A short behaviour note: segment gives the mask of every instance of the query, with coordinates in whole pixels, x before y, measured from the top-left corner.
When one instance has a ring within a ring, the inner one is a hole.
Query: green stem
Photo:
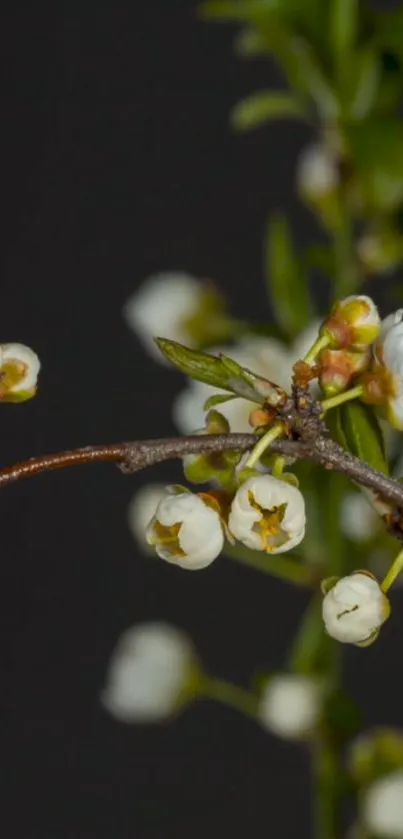
[[[339,405],[351,400],[356,399],[361,397],[363,393],[363,385],[357,385],[355,387],[329,398],[324,400],[321,403],[324,414],[328,410],[338,406]]]
[[[215,677],[206,676],[201,689],[201,695],[219,702],[228,706],[256,720],[258,709],[258,699],[251,692],[241,687]]]
[[[384,593],[386,593],[399,575],[403,569],[403,549],[397,556],[394,561],[381,584],[381,588]]]
[[[318,337],[318,338],[307,353],[304,358],[305,363],[311,365],[315,360],[318,354],[329,345],[330,339],[328,335],[324,335]]]
[[[283,434],[283,423],[277,423],[269,429],[260,439],[253,449],[245,464],[245,468],[250,468],[254,467],[271,443],[281,435]]]

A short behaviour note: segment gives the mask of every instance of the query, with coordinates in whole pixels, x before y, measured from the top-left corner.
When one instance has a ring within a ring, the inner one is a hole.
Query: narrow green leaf
[[[272,383],[249,370],[240,366],[236,361],[225,356],[215,356],[188,348],[176,342],[163,338],[156,338],[155,340],[162,354],[181,371],[192,378],[217,388],[222,389],[253,402],[261,404],[265,399],[274,405],[278,404],[284,395],[282,390]]]
[[[282,216],[276,216],[269,221],[266,257],[266,269],[269,293],[275,312],[277,321],[290,337],[294,337],[309,321],[311,314],[309,291],[305,278],[294,254],[290,233],[286,219]]]
[[[403,199],[403,123],[398,117],[386,117],[381,119],[367,119],[361,123],[347,125],[345,130],[351,153],[364,200],[372,211],[390,211],[396,209]]]
[[[239,102],[232,111],[231,116],[231,121],[232,125],[236,130],[241,131],[249,130],[258,127],[263,123],[276,119],[293,118],[300,118],[305,115],[301,107],[293,96],[286,92],[263,90],[256,93]]]
[[[372,407],[356,400],[342,405],[329,412],[329,426],[338,442],[345,448],[375,469],[388,475],[389,469],[385,453],[383,436],[379,423]]]
[[[358,5],[357,0],[331,0],[330,19],[330,34],[335,58],[337,63],[339,63],[347,60],[353,48],[357,29],[358,19]]]
[[[222,404],[235,399],[239,396],[232,394],[214,394],[208,398],[205,402],[203,408],[206,412],[217,405]]]
[[[342,92],[343,110],[348,118],[352,120],[362,120],[372,111],[377,103],[377,96],[380,80],[380,66],[378,57],[374,49],[366,48],[352,55],[345,69],[344,83]]]

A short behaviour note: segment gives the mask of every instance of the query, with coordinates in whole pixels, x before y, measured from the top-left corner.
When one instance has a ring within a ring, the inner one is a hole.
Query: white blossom
[[[5,395],[12,394],[17,394],[23,392],[31,392],[35,390],[41,365],[38,357],[34,351],[28,346],[18,343],[10,343],[0,345],[0,391],[4,390]]]
[[[193,344],[192,333],[188,322],[199,315],[202,302],[206,292],[206,284],[185,272],[164,272],[149,276],[128,299],[122,311],[126,321],[147,350],[158,362],[167,364],[155,343],[154,338],[160,336],[188,345]]]
[[[383,592],[377,580],[365,572],[357,571],[348,576],[339,579],[331,589],[325,594],[322,606],[322,613],[325,626],[327,633],[340,642],[356,644],[361,644],[369,640],[373,636],[388,617],[390,612],[389,601]]]
[[[304,738],[313,731],[320,717],[322,705],[322,692],[320,684],[314,679],[296,674],[278,674],[268,680],[261,695],[259,707],[259,717],[263,726],[273,733],[281,737],[293,739]]]
[[[156,512],[146,530],[146,537],[149,543],[154,546],[158,555],[170,563],[175,564],[187,570],[199,570],[207,567],[215,560],[222,550],[224,543],[224,532],[219,510],[213,498],[208,493],[198,494],[187,492],[177,494],[167,492],[164,498],[159,502]]]
[[[319,198],[333,192],[339,184],[339,174],[336,160],[330,149],[319,143],[314,143],[305,147],[301,152],[298,159],[297,168],[297,181],[299,189],[303,195],[313,198]]]
[[[360,492],[349,492],[344,495],[341,507],[341,528],[344,535],[352,541],[359,542],[371,539],[375,535],[379,528],[380,519],[364,494]]]
[[[365,791],[362,802],[362,817],[368,831],[375,836],[380,836],[384,839],[403,839],[403,770],[398,770],[375,780]]]
[[[254,336],[241,339],[234,347],[224,346],[209,350],[212,354],[225,353],[243,366],[273,382],[289,392],[291,388],[292,365],[307,352],[317,338],[320,324],[316,321],[300,334],[291,348],[276,339]],[[195,429],[203,427],[205,414],[203,407],[204,403],[212,394],[224,392],[203,383],[190,379],[188,385],[175,399],[173,407],[173,419],[180,432],[185,434],[193,433]],[[219,405],[219,411],[228,419],[232,433],[250,431],[249,414],[257,407],[254,402],[238,398]]]
[[[235,538],[251,549],[264,551],[268,553],[282,553],[291,549],[301,542],[305,533],[305,504],[301,492],[295,487],[270,475],[258,475],[247,480],[239,487],[232,502],[228,522],[229,530]]]
[[[106,710],[115,718],[125,723],[142,722],[158,722],[171,714],[180,703],[190,679],[194,662],[193,649],[187,637],[177,629],[164,623],[149,623],[134,626],[125,631],[118,641],[111,658],[106,677],[106,685],[101,695],[101,701]]]
[[[159,502],[166,494],[166,488],[165,484],[151,483],[143,486],[134,494],[128,506],[127,519],[130,531],[141,548],[149,552],[153,551],[148,542],[146,536],[146,529],[155,513]]]
[[[403,309],[399,309],[384,319],[381,325],[380,334],[375,346],[375,354],[378,361],[385,369],[389,375],[389,392],[387,402],[387,413],[388,419],[394,427],[403,430]]]

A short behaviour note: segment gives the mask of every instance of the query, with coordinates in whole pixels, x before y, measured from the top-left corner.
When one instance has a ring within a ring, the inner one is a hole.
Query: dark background
[[[181,377],[149,361],[120,316],[125,297],[150,273],[177,268],[214,279],[228,293],[235,314],[260,317],[267,305],[261,271],[261,242],[267,210],[283,207],[291,216],[300,243],[317,234],[313,220],[294,198],[294,168],[299,149],[311,138],[307,129],[292,123],[236,137],[228,127],[228,110],[241,96],[256,88],[280,83],[276,71],[266,63],[242,63],[232,56],[233,29],[198,23],[193,1],[163,0],[139,4],[120,1],[99,6],[20,3],[2,20],[0,39],[5,69],[1,135],[2,258],[0,321],[2,341],[21,341],[34,347],[43,361],[38,397],[22,406],[2,406],[1,464],[72,446],[174,433],[170,415],[171,399],[182,385]],[[253,836],[263,828],[268,837],[309,836],[309,768],[303,750],[265,735],[252,722],[207,701],[192,707],[173,725],[145,728],[122,726],[107,716],[97,702],[108,659],[119,634],[131,624],[148,619],[166,619],[188,631],[211,671],[245,684],[253,670],[280,668],[306,602],[306,595],[223,559],[204,572],[193,575],[140,555],[126,526],[127,502],[143,481],[179,479],[179,468],[171,464],[131,478],[106,465],[53,473],[11,486],[1,494],[1,643],[2,755],[5,771],[0,821],[6,839],[119,839],[202,838],[215,829],[220,836]],[[397,590],[393,618],[384,628],[381,641],[367,650],[348,650],[346,670],[351,693],[364,707],[364,724],[402,721],[401,643],[403,638],[402,594]]]

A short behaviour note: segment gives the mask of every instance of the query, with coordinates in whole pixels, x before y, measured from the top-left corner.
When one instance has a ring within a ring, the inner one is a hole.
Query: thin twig
[[[208,453],[226,450],[236,450],[243,452],[251,449],[256,442],[256,434],[205,435],[138,441],[100,446],[87,447],[34,458],[0,470],[0,487],[5,486],[17,480],[51,470],[80,464],[104,461],[115,462],[124,473],[132,473],[166,460],[180,458],[193,453]],[[403,508],[403,485],[375,470],[362,461],[347,452],[330,439],[323,436],[311,441],[283,439],[274,441],[270,446],[270,450],[290,458],[309,460],[344,474],[354,481],[373,490],[384,500],[399,508]]]

